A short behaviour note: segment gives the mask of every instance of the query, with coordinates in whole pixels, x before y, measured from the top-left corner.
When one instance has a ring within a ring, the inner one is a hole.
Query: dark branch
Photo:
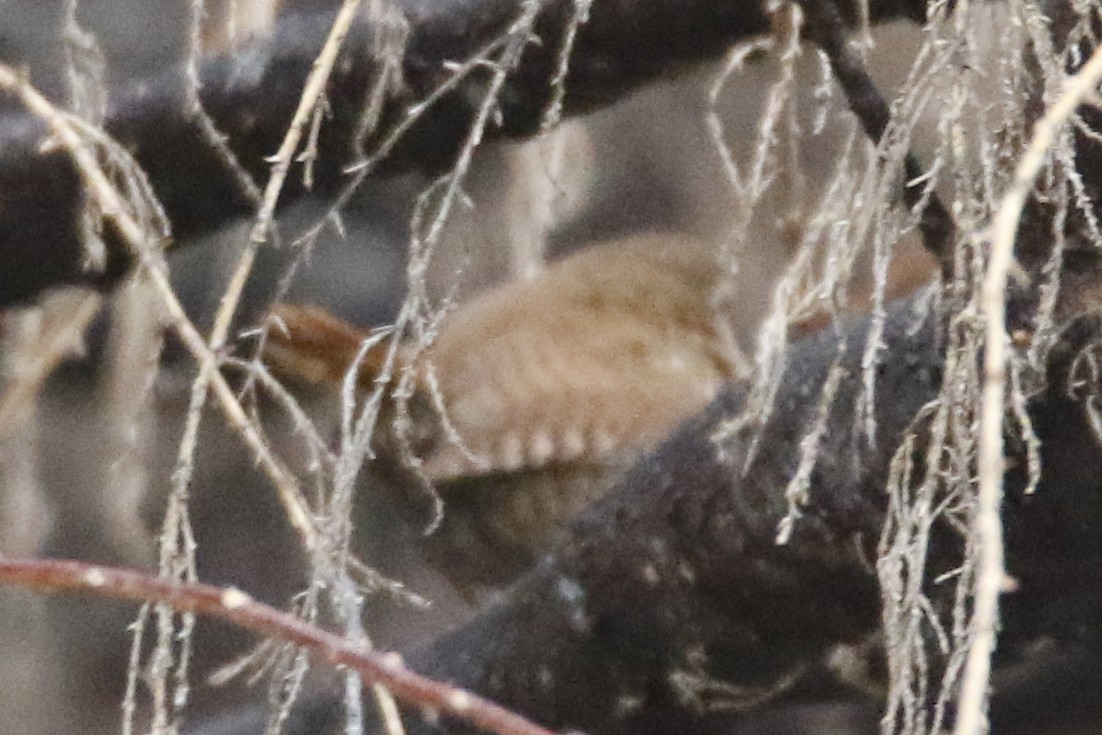
[[[829,59],[834,76],[844,91],[851,110],[861,123],[866,134],[874,144],[880,144],[890,124],[890,108],[871,78],[863,62],[847,43],[848,28],[833,0],[802,0],[801,4],[808,16],[806,27],[808,35],[823,51]],[[925,247],[937,260],[941,267],[942,277],[947,280],[952,277],[957,229],[952,216],[933,187],[933,181],[927,181],[923,167],[913,152],[908,151],[904,160],[904,200],[909,208],[922,207],[919,224]]]
[[[748,705],[770,697],[806,671],[818,669],[825,652],[835,644],[860,641],[879,626],[879,591],[872,566],[885,502],[883,484],[892,450],[920,407],[937,393],[941,363],[932,316],[910,302],[893,310],[885,335],[889,357],[880,374],[877,413],[880,429],[875,449],[854,430],[860,383],[860,358],[867,322],[849,328],[846,370],[813,478],[810,503],[787,546],[776,545],[777,526],[788,510],[783,492],[797,465],[800,442],[818,411],[817,395],[838,352],[834,334],[805,341],[793,349],[773,419],[763,430],[760,454],[746,473],[742,471],[756,426],[723,443],[714,438],[742,408],[742,391],[729,390],[704,415],[686,425],[631,474],[613,497],[593,509],[576,527],[572,543],[514,590],[507,603],[410,657],[413,668],[468,683],[477,691],[491,692],[539,721],[596,732],[689,732],[703,714],[677,683],[703,676],[732,685],[729,697]],[[544,691],[530,683],[550,682]]]
[[[760,3],[737,0],[622,0],[594,3],[589,22],[579,32],[566,85],[565,112],[571,115],[608,104],[655,78],[721,54],[730,44],[769,28]],[[70,160],[61,152],[42,153],[44,126],[26,116],[11,116],[0,122],[0,307],[32,299],[44,288],[63,283],[108,283],[127,266],[125,250],[119,247],[105,274],[85,271],[77,221],[81,194]],[[150,178],[165,207],[177,238],[186,239],[254,210],[203,136],[198,125],[186,112],[186,82],[182,66],[122,82],[113,91],[106,129],[131,151]],[[264,48],[205,62],[201,69],[204,103],[247,171],[262,181],[268,176],[266,158],[277,150],[312,63],[328,29],[329,13],[283,17],[273,40]],[[402,69],[406,92],[386,100],[382,114],[385,133],[448,75],[446,63],[468,59],[507,28],[520,12],[520,0],[403,0],[397,4],[405,13],[412,31]],[[346,182],[345,168],[353,159],[353,140],[367,91],[379,67],[369,42],[373,28],[363,19],[353,29],[328,90],[331,116],[322,129],[314,180],[320,193],[332,192]],[[501,125],[486,131],[489,137],[533,135],[549,102],[558,46],[574,9],[571,0],[546,0],[537,20],[536,35],[501,94]],[[474,73],[426,113],[382,163],[387,173],[416,168],[435,172],[449,165],[466,135],[485,86],[485,73]],[[903,0],[872,2],[873,18],[924,17],[924,3]],[[281,199],[285,203],[303,194],[302,178],[295,170]],[[844,9],[854,15],[855,3],[847,2]]]

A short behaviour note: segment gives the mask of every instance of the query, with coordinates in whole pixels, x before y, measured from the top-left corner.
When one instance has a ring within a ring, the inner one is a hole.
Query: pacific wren
[[[684,419],[702,409],[735,373],[731,340],[712,306],[712,294],[723,272],[712,247],[679,235],[652,234],[596,245],[554,263],[530,280],[513,282],[479,295],[446,317],[433,344],[420,354],[399,352],[399,361],[415,371],[411,435],[422,473],[437,486],[445,505],[442,525],[425,541],[428,559],[461,589],[506,584],[559,541],[570,521],[614,484],[630,464]],[[337,390],[367,335],[315,306],[277,305],[264,357],[281,374]],[[374,388],[385,346],[375,347],[360,364],[360,391]],[[395,442],[382,435],[374,440],[379,462],[401,466]],[[436,401],[430,394],[430,369],[439,392]],[[451,435],[435,406],[442,406]],[[394,431],[381,419],[381,432]]]

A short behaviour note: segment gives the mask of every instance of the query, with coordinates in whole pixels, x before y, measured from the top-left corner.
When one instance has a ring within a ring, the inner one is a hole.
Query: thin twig
[[[323,94],[343,42],[358,12],[362,0],[344,0],[323,47],[305,84],[299,103],[280,148],[274,156],[271,176],[265,188],[260,210],[249,240],[255,243],[264,242],[282,188],[305,127]]]
[[[294,116],[274,160],[271,176],[264,191],[256,221],[220,302],[214,321],[209,342],[211,353],[217,353],[223,348],[246,282],[252,270],[258,248],[267,239],[277,202],[305,126],[321,97],[345,37],[359,8],[360,0],[345,0],[323,48],[315,62],[306,83]],[[218,361],[203,361],[192,389],[192,398],[184,437],[181,443],[181,456],[194,445],[201,414],[198,409],[206,400],[208,382],[218,366]]]
[[[1004,586],[1005,575],[1001,518],[1004,468],[1003,421],[1005,412],[1007,341],[1005,317],[1007,280],[1013,261],[1013,250],[1022,211],[1033,186],[1059,133],[1077,108],[1094,90],[1102,76],[1102,48],[1098,48],[1080,71],[1066,81],[1064,92],[1035,125],[1031,141],[1021,158],[991,226],[991,251],[981,293],[985,331],[984,381],[978,465],[979,471],[978,507],[973,520],[973,532],[978,540],[979,567],[975,585],[973,621],[974,639],[969,651],[959,704],[955,735],[975,735],[982,732],[992,653],[995,649],[999,594]]]
[[[188,52],[185,65],[186,88],[185,92],[188,109],[205,141],[230,175],[238,189],[253,206],[260,207],[263,195],[257,183],[229,145],[227,136],[221,132],[202,102],[200,64],[203,54],[203,20],[206,12],[205,0],[190,0],[190,27],[188,37]],[[231,23],[236,15],[231,13],[230,18]]]
[[[449,65],[449,72],[442,81],[418,102],[407,107],[399,120],[380,142],[375,143],[371,153],[345,167],[344,172],[349,178],[332,200],[325,213],[295,241],[296,245],[313,242],[327,225],[339,221],[340,214],[363,184],[376,168],[397,146],[414,125],[476,70],[485,67],[489,62],[490,55],[500,50],[510,39],[506,34],[492,40],[475,51],[470,58],[461,63],[455,62]],[[362,151],[363,141],[358,139],[354,145]]]
[[[146,573],[71,561],[0,561],[0,583],[15,584],[41,591],[72,591],[89,593],[112,599],[164,604],[181,613],[190,613],[224,620],[257,634],[285,641],[308,650],[321,660],[356,671],[365,684],[383,686],[405,702],[468,722],[498,735],[554,735],[552,731],[534,724],[519,715],[473,693],[426,678],[405,668],[397,654],[379,653],[257,601],[241,590],[194,583],[186,584],[161,579]]]
[[[258,248],[267,238],[272,225],[275,208],[293,157],[298,148],[303,129],[322,95],[343,41],[360,5],[360,0],[345,0],[321,52],[316,60],[306,83],[294,116],[278,152],[275,156],[271,176],[264,191],[255,223],[220,302],[214,321],[209,342],[209,349],[203,351],[213,356],[222,350],[246,282],[252,270]],[[212,373],[217,372],[219,360],[200,360],[199,373],[193,384],[188,416],[180,451],[181,457],[189,455],[197,437],[201,414],[198,409],[206,401],[208,382],[215,379]]]
[[[593,0],[573,0],[573,11],[572,16],[564,32],[554,72],[550,82],[553,97],[541,117],[540,129],[542,133],[547,133],[560,123],[566,94],[566,81],[569,70],[570,60],[575,44],[578,30],[588,22]]]
[[[15,94],[29,110],[45,122],[62,147],[69,153],[85,183],[89,195],[98,201],[105,219],[139,259],[164,302],[169,320],[186,348],[202,367],[217,364],[218,360],[187,315],[172,287],[162,255],[148,246],[148,242],[159,234],[149,235],[130,213],[124,201],[106,176],[70,120],[30,85],[11,66],[0,64],[0,88]],[[303,537],[306,548],[312,550],[317,547],[317,534],[311,514],[294,477],[271,452],[223,376],[217,371],[211,371],[210,380],[216,397],[228,421],[238,432],[255,455],[259,465],[275,486],[292,524]]]
[[[847,27],[833,0],[799,0],[808,17],[807,33],[828,58],[834,75],[846,96],[850,108],[873,143],[879,145],[887,132],[891,117],[890,108],[872,80],[862,59],[850,46],[847,37]],[[939,261],[943,278],[950,279],[953,269],[953,246],[958,232],[953,217],[940,198],[915,155],[909,150],[904,158],[904,175],[903,198],[909,208],[923,207],[918,224],[925,247]]]

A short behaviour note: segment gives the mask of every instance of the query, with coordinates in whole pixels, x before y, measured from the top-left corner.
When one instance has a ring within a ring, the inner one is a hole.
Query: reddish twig
[[[356,671],[365,683],[382,685],[403,701],[426,710],[455,717],[499,735],[553,735],[553,731],[540,727],[517,714],[473,693],[426,678],[405,668],[398,654],[375,652],[256,600],[239,589],[168,581],[143,572],[62,560],[0,560],[0,584],[15,584],[42,591],[78,591],[115,599],[166,604],[175,610],[221,619],[258,634],[282,640],[304,648],[321,660]]]

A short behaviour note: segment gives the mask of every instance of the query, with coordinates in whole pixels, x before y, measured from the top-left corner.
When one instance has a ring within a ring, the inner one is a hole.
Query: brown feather
[[[439,485],[447,506],[443,528],[427,544],[431,557],[454,582],[500,584],[561,538],[567,523],[612,485],[634,458],[654,445],[685,418],[700,411],[735,373],[727,335],[712,308],[712,294],[721,271],[709,246],[680,235],[647,235],[595,246],[553,264],[533,279],[511,283],[480,295],[460,307],[442,323],[434,345],[415,359],[412,349],[399,355],[401,363],[417,371],[413,415],[423,473]],[[314,306],[278,305],[265,356],[277,371],[315,385],[339,386],[367,334]],[[363,390],[375,385],[387,350],[381,345],[367,352],[358,379]],[[436,377],[440,402],[456,437],[447,432],[427,388],[430,371]],[[385,439],[376,446],[394,445]]]

